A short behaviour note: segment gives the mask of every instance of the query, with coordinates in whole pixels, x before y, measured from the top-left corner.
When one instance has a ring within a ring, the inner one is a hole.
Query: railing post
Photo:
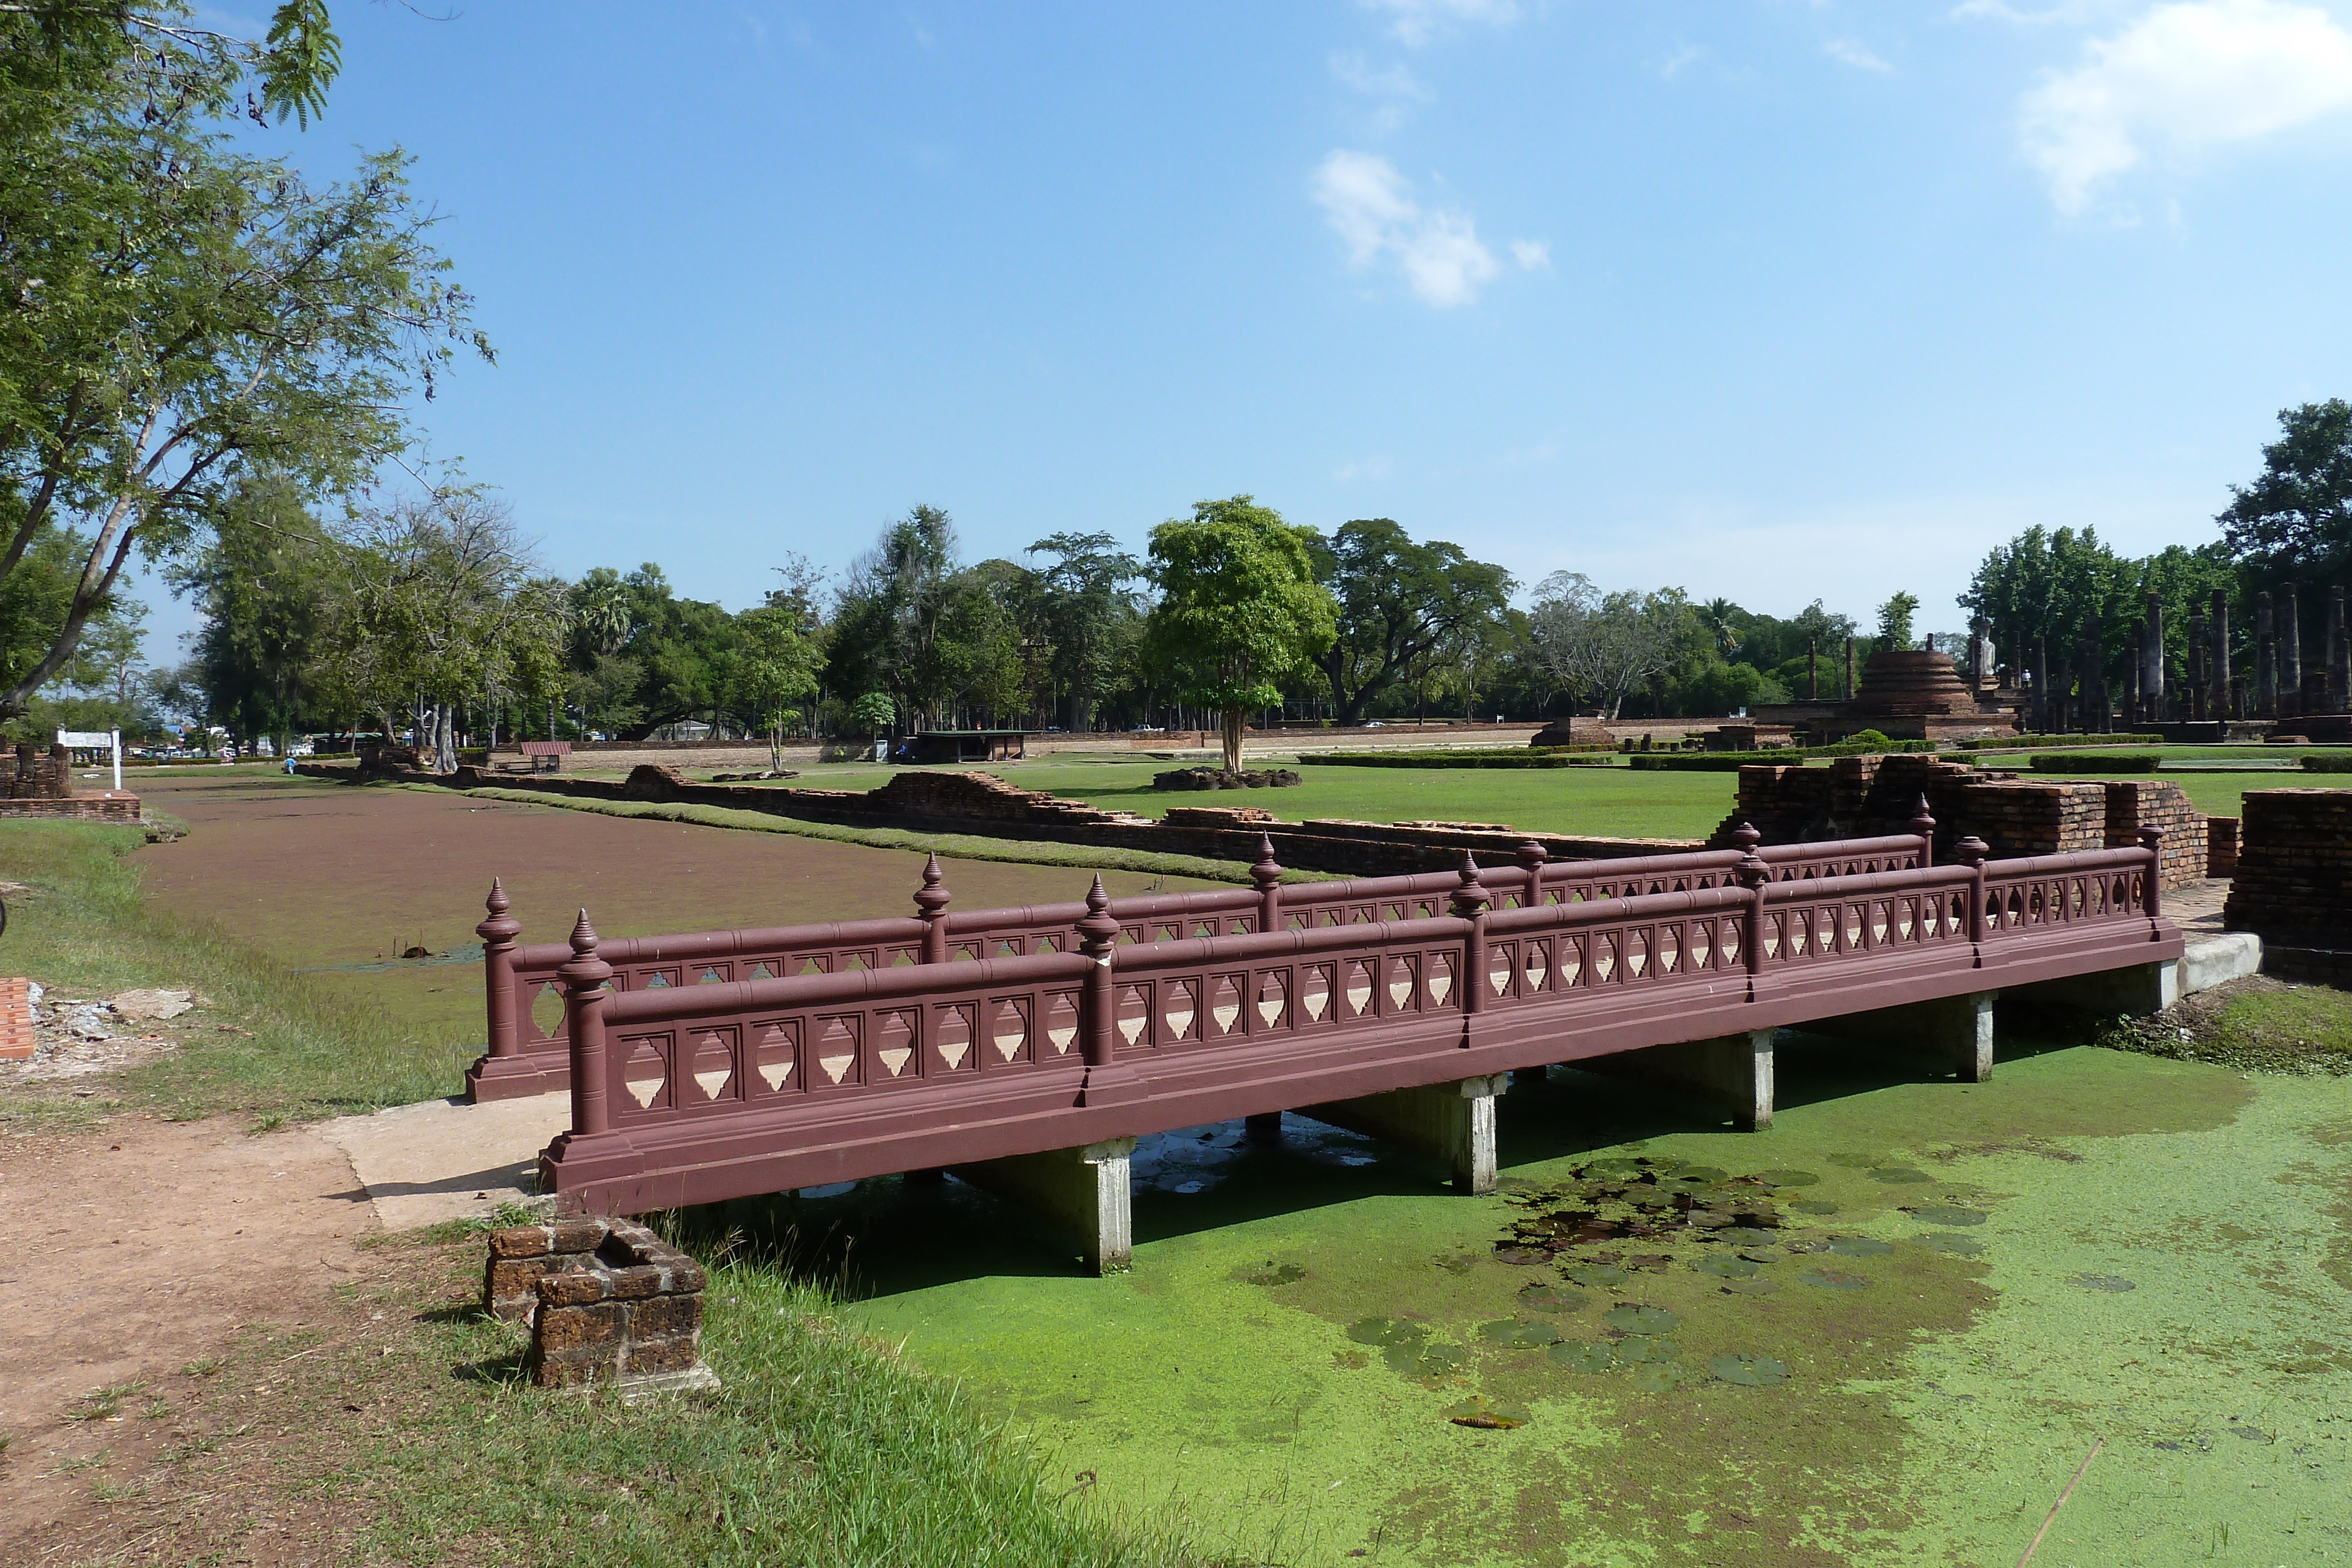
[[[1281,881],[1284,869],[1276,862],[1270,835],[1262,833],[1258,861],[1250,868],[1251,876],[1259,894],[1258,931],[1263,934],[1281,929]]]
[[[1761,835],[1744,821],[1732,836],[1745,852],[1735,872],[1740,884],[1750,892],[1746,907],[1743,956],[1750,978],[1760,976],[1763,957],[1762,935],[1766,920],[1767,891],[1769,880],[1769,869],[1756,852]]]
[[[1986,907],[1986,879],[1985,863],[1990,853],[1990,846],[1980,839],[1971,835],[1963,839],[1955,846],[1956,855],[1960,863],[1969,868],[1972,873],[1967,925],[1969,940],[1974,945],[1982,942]]]
[[[1913,818],[1908,825],[1911,832],[1919,837],[1921,841],[1917,862],[1921,870],[1934,865],[1934,838],[1937,823],[1931,813],[1927,796],[1922,792],[1917,796]]]
[[[921,944],[920,961],[927,964],[946,962],[948,957],[947,907],[952,896],[943,884],[943,873],[934,851],[929,854],[922,874],[922,885],[912,896],[924,925]]]
[[[509,913],[511,905],[499,879],[495,879],[486,901],[487,917],[475,929],[484,943],[488,1054],[493,1061],[519,1055],[520,1043],[513,988],[512,955],[522,925]]]
[[[1080,953],[1091,961],[1084,980],[1080,1011],[1080,1040],[1084,1073],[1076,1103],[1090,1107],[1129,1103],[1148,1096],[1148,1084],[1134,1069],[1116,1061],[1115,955],[1120,923],[1108,913],[1110,899],[1097,873],[1086,900],[1087,913],[1076,925]]]
[[[1517,852],[1517,861],[1528,878],[1522,906],[1532,910],[1542,906],[1541,875],[1549,858],[1548,852],[1540,843],[1531,840],[1521,843]]]
[[[2137,837],[2141,847],[2150,857],[2147,875],[2145,901],[2145,913],[2152,919],[2161,915],[2162,841],[2165,836],[2164,829],[2154,827],[2144,827],[2138,830]]]
[[[1083,984],[1081,1015],[1081,1044],[1083,1060],[1089,1070],[1109,1066],[1115,1058],[1114,955],[1119,923],[1107,912],[1110,901],[1098,873],[1086,899],[1087,914],[1076,923],[1080,952],[1092,962]]]
[[[597,954],[598,938],[583,907],[569,939],[574,956],[557,971],[565,987],[565,1009],[569,1040],[572,1132],[583,1136],[593,1136],[609,1131],[605,1040],[603,1010],[610,993],[605,985],[614,971]]]
[[[1486,938],[1486,911],[1493,895],[1483,886],[1478,868],[1471,852],[1465,850],[1458,873],[1458,886],[1450,893],[1450,906],[1454,916],[1468,921],[1471,928],[1467,937],[1464,972],[1456,978],[1464,997],[1464,1012],[1475,1014],[1485,1010],[1487,954]]]

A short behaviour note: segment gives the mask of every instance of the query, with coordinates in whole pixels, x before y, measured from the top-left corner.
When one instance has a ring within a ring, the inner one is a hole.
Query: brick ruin
[[[76,789],[68,748],[59,744],[45,748],[30,743],[17,743],[12,752],[0,751],[0,817],[136,823],[141,821],[141,803],[134,794],[108,790],[84,794]]]
[[[2161,881],[2168,886],[2209,876],[2211,841],[2217,831],[2235,854],[2237,822],[2215,831],[2176,784],[2165,780],[2066,781],[2025,780],[1921,755],[1834,758],[1827,768],[1761,765],[1740,768],[1738,805],[1708,841],[1711,847],[1729,847],[1731,832],[1744,821],[1753,824],[1768,845],[1906,832],[1923,794],[1937,822],[1937,858],[1948,859],[1959,840],[1972,835],[1990,845],[1995,857],[2036,855],[2135,846],[2141,829],[2157,828],[2164,831]]]
[[[2223,918],[2228,929],[2253,931],[2268,945],[2339,951],[2352,947],[2352,789],[2280,789],[2249,791],[2243,798],[2243,840]]]
[[[715,1387],[718,1380],[700,1357],[702,1296],[709,1277],[699,1264],[643,1227],[625,1219],[587,1218],[506,1229],[489,1237],[483,1303],[487,1314],[529,1324],[532,1337],[525,1364],[534,1386],[555,1388],[612,1387],[624,1396]]]

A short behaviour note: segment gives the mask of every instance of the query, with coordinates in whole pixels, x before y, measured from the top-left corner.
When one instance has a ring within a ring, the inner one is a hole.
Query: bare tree
[[[1538,582],[1528,619],[1529,635],[1544,670],[1580,699],[1597,705],[1605,719],[1615,719],[1626,695],[1641,683],[1668,667],[1681,648],[1689,618],[1689,605],[1680,591],[1603,592],[1581,573],[1557,572]]]

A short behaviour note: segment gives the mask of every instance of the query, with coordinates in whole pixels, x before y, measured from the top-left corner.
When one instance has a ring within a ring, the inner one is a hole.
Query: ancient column
[[[2213,665],[2210,684],[2213,694],[2214,717],[2223,719],[2240,716],[2231,711],[2232,674],[2228,598],[2226,590],[2216,589],[2211,591],[2209,619],[2209,636]]]
[[[2147,720],[2159,722],[2167,718],[2164,654],[2164,623],[2162,604],[2158,594],[2150,591],[2146,597],[2146,637],[2141,645],[2141,665],[2140,686],[2143,704]]]
[[[1818,638],[1809,638],[1807,698],[1809,702],[1817,701],[1819,697],[1818,684]]]
[[[2125,727],[2128,730],[2138,730],[2143,721],[2141,707],[2141,682],[2147,629],[2144,620],[2134,624],[2124,666],[2122,696]]]
[[[2185,674],[2189,689],[2187,695],[2187,717],[2200,722],[2208,717],[2206,695],[2210,666],[2206,645],[2206,624],[2201,612],[2191,610],[2189,629],[2189,645]]]
[[[2111,701],[2104,653],[2103,622],[2100,614],[2094,612],[2087,618],[2084,642],[2085,656],[2084,696],[2090,705],[2090,723],[2084,727],[2101,733],[2109,733],[2113,729]]]
[[[2037,636],[2033,643],[2031,678],[2030,727],[2034,733],[2050,734],[2053,730],[2046,637]]]
[[[2345,587],[2339,585],[2330,589],[2326,643],[2331,711],[2352,711],[2352,643],[2347,643]]]
[[[1854,640],[1850,637],[1845,640],[1842,701],[1851,702],[1853,698],[1856,687],[1855,674]]]
[[[2303,674],[2298,618],[2299,583],[2288,582],[2277,604],[2277,634],[2279,645],[2278,682],[2283,697],[2299,707]]]
[[[2274,720],[2278,716],[2278,693],[2274,613],[2272,595],[2265,591],[2255,596],[2255,634],[2257,649],[2254,699],[2254,716]]]

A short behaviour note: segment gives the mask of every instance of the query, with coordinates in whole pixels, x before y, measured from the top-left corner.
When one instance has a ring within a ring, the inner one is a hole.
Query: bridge
[[[2149,1011],[2169,1001],[2181,936],[2160,910],[2158,832],[2133,847],[2000,861],[1969,838],[1940,865],[1924,801],[1910,835],[1766,848],[1745,828],[1727,850],[1629,860],[1552,862],[1532,843],[1509,865],[1286,887],[1266,845],[1247,889],[1113,900],[1097,879],[1084,903],[955,914],[935,856],[907,919],[599,941],[583,910],[567,944],[525,946],[499,886],[482,926],[491,1050],[468,1075],[477,1097],[566,1090],[572,1124],[541,1155],[541,1182],[564,1212],[625,1215],[891,1174],[941,1169],[1040,1206],[1077,1231],[1099,1269],[1128,1261],[1128,1155],[1139,1135],[1293,1110],[1444,1155],[1461,1191],[1491,1191],[1496,1171],[1494,1099],[1514,1071],[1565,1063],[1664,1079],[1720,1101],[1744,1127],[1771,1121],[1774,1031],[1789,1025],[1899,1039],[1974,1082],[1991,1071],[1993,996],[2017,987],[2068,988],[2111,1011]]]

